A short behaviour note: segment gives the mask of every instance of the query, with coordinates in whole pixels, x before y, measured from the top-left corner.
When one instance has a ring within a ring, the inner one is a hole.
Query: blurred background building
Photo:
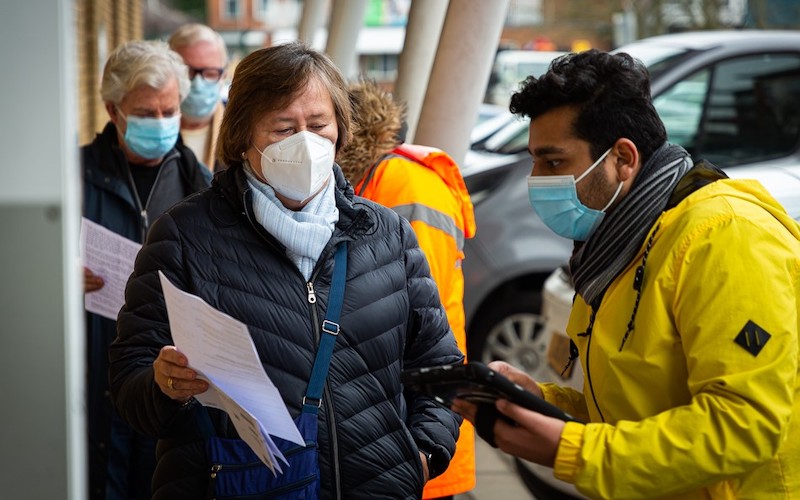
[[[594,47],[607,50],[646,36],[679,31],[736,27],[775,28],[800,28],[800,4],[795,0],[623,0],[605,2],[586,0],[510,0],[498,50],[579,51]],[[187,22],[203,22],[220,32],[227,43],[233,68],[240,57],[256,49],[296,38],[304,0],[74,0],[77,28],[80,34],[78,46],[80,105],[79,143],[88,142],[106,123],[107,117],[99,96],[99,80],[106,57],[118,44],[134,38],[166,39],[175,28]],[[359,73],[391,86],[396,77],[411,0],[368,0],[364,22],[356,47]],[[322,26],[314,35],[312,46],[324,50],[328,27]],[[332,0],[325,0],[326,10],[330,10]]]
[[[795,0],[617,0],[606,2],[590,0],[510,0],[498,50],[579,51],[593,47],[608,50],[643,37],[678,31],[746,27],[791,29],[800,27],[800,4]],[[187,22],[203,22],[220,32],[227,43],[233,67],[242,56],[258,48],[296,38],[304,0],[74,0],[78,37],[80,110],[79,143],[88,142],[107,120],[99,95],[99,78],[105,58],[118,44],[134,38],[165,39],[175,28]],[[364,22],[356,48],[359,73],[391,86],[396,78],[411,0],[368,0]],[[314,35],[312,46],[324,50],[327,30],[324,24]],[[323,0],[326,20],[334,0]]]

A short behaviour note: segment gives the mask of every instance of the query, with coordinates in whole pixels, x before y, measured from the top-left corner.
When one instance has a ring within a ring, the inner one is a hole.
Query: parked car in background
[[[501,128],[506,125],[514,119],[514,115],[511,114],[506,107],[493,104],[481,103],[478,112],[478,116],[471,132],[470,137],[470,145],[471,149],[478,149],[482,147],[485,141]]]
[[[643,61],[650,70],[654,104],[665,123],[670,140],[685,147],[697,159],[707,159],[723,168],[731,178],[756,178],[781,202],[791,216],[800,221],[800,32],[742,31],[718,31],[667,35],[642,40],[617,49]],[[530,173],[532,162],[527,150],[528,123],[514,118],[468,153],[462,170],[475,205],[477,235],[465,243],[465,303],[469,359],[486,362],[500,358],[528,371],[535,379],[555,381],[581,389],[583,376],[575,369],[564,379],[560,373],[567,360],[565,326],[573,293],[569,280],[557,269],[567,262],[573,243],[547,229],[529,205],[525,177]],[[574,488],[553,478],[551,469],[516,460],[523,481],[537,498],[573,498],[578,496]]]
[[[486,98],[487,102],[504,106],[508,105],[512,93],[516,91],[520,82],[530,75],[537,76],[545,73],[551,61],[566,52],[550,51],[520,50],[501,50],[496,55],[492,70],[492,74]]]

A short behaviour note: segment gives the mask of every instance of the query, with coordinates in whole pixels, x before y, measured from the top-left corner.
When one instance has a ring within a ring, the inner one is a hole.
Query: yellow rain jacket
[[[696,499],[800,499],[800,378],[798,374],[800,283],[800,227],[757,181],[719,180],[689,195],[678,206],[662,214],[653,227],[657,229],[645,267],[642,294],[633,332],[620,347],[635,303],[634,274],[642,262],[644,245],[635,259],[608,288],[597,311],[591,335],[585,335],[593,311],[578,295],[568,325],[568,334],[578,347],[585,376],[583,393],[543,383],[544,396],[589,424],[568,423],[562,434],[554,467],[555,477],[571,483],[589,497],[618,499],[667,498]]]
[[[393,209],[411,223],[421,248],[426,255],[453,333],[462,352],[466,353],[465,319],[463,305],[464,281],[461,267],[464,239],[474,237],[475,223],[472,204],[459,169],[449,155],[435,148],[402,144],[376,166],[373,174],[360,181],[354,188],[360,195]],[[446,472],[426,484],[423,498],[434,498],[467,491],[475,487],[474,432],[469,422],[465,420],[457,443],[456,453]]]

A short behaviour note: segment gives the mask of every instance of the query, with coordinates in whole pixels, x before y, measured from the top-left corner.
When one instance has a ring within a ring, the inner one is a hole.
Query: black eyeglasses
[[[200,68],[188,66],[189,72],[189,78],[192,79],[198,74],[200,74],[204,80],[211,82],[219,81],[224,73],[224,68],[218,68],[208,67]]]

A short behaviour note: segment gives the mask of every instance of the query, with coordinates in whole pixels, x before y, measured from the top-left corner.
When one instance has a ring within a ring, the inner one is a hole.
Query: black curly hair
[[[566,54],[554,60],[546,73],[539,78],[529,76],[521,84],[520,90],[511,96],[510,109],[512,113],[534,119],[554,109],[562,107],[575,107],[578,111],[572,130],[577,137],[590,143],[592,156],[598,157],[620,138],[628,138],[635,144],[644,163],[667,139],[665,128],[653,105],[650,91],[649,72],[642,62],[624,53],[613,54],[593,49],[585,52]]]

